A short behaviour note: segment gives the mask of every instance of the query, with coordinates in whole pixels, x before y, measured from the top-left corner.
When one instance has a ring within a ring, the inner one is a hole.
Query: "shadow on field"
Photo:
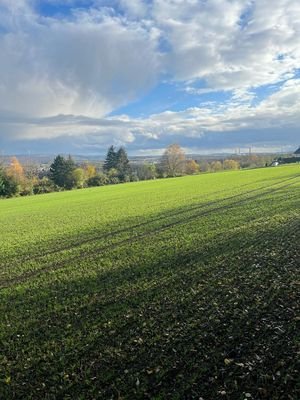
[[[158,214],[149,214],[145,221],[144,216],[138,215],[135,217],[119,219],[115,222],[78,231],[74,234],[66,234],[60,235],[53,240],[44,241],[39,238],[38,242],[31,243],[30,249],[26,244],[26,249],[22,252],[19,248],[17,254],[10,255],[5,254],[2,260],[0,259],[0,269],[7,268],[8,264],[13,265],[21,264],[27,260],[33,261],[66,251],[70,251],[83,245],[103,240],[109,240],[120,235],[128,233],[154,225],[161,224],[162,221],[168,222],[170,220],[180,218],[184,220],[189,217],[189,215],[197,217],[205,213],[215,212],[225,207],[229,207],[237,205],[241,202],[247,201],[247,197],[252,198],[259,198],[263,196],[267,193],[275,193],[282,190],[294,184],[299,175],[296,175],[278,182],[275,178],[268,180],[271,182],[276,181],[268,185],[249,189],[244,192],[224,197],[217,198],[209,201],[209,197],[213,198],[218,194],[223,194],[224,190],[212,192],[207,199],[200,196],[192,199],[193,203],[186,206],[168,208]],[[259,181],[242,185],[238,189],[244,188],[259,182]],[[126,227],[120,229],[120,224]]]
[[[41,252],[37,254],[28,253],[24,256],[18,257],[12,260],[8,258],[5,265],[0,266],[1,271],[0,288],[10,287],[16,284],[28,281],[45,273],[64,268],[71,263],[104,253],[114,250],[116,247],[125,246],[129,247],[132,243],[149,238],[152,241],[152,237],[179,226],[185,226],[196,221],[200,221],[204,218],[212,217],[221,213],[225,214],[241,207],[256,207],[265,203],[280,204],[280,208],[292,212],[299,206],[299,191],[297,187],[291,187],[295,184],[288,182],[283,186],[268,187],[267,190],[255,189],[242,194],[234,195],[227,198],[209,202],[197,204],[187,207],[180,207],[145,218],[140,217],[123,219],[118,223],[125,228],[116,227],[114,223],[106,227],[104,233],[92,228],[89,232],[79,233],[72,235],[65,235],[65,246],[62,242],[58,248],[50,241],[46,247],[51,250]],[[268,208],[268,218],[278,213],[278,206]],[[288,186],[289,195],[287,198],[285,190]],[[26,269],[26,261],[30,266]]]
[[[54,274],[51,283],[33,282],[31,286],[5,292],[4,315],[6,330],[1,339],[0,369],[1,373],[0,398],[11,399],[167,399],[224,399],[237,400],[251,395],[254,399],[297,399],[299,394],[299,371],[296,358],[297,321],[296,312],[299,302],[298,284],[300,216],[292,221],[276,228],[225,235],[216,242],[207,243],[180,253],[175,250],[158,258],[151,257],[152,242],[145,241],[131,251],[145,251],[145,257],[140,257],[138,264],[133,256],[124,268],[113,268],[85,278],[67,279]],[[118,252],[117,257],[130,256],[130,246]],[[109,256],[113,263],[114,250]]]

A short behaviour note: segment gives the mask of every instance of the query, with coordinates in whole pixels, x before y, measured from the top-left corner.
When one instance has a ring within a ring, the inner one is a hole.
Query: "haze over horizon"
[[[188,153],[209,153],[232,152],[236,147],[246,148],[252,146],[259,152],[293,151],[300,145],[300,2],[296,0],[161,0],[0,0],[0,154],[43,153],[103,154],[109,145],[125,146],[130,155],[159,155],[168,144],[178,142]]]

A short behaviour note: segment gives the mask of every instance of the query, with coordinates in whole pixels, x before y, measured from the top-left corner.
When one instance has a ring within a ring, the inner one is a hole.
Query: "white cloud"
[[[155,48],[155,35],[148,29],[137,24],[124,21],[120,18],[107,15],[100,10],[83,11],[74,15],[71,20],[59,20],[52,18],[42,18],[32,14],[24,19],[22,13],[17,10],[14,16],[14,23],[9,32],[0,35],[0,52],[2,61],[0,65],[0,108],[32,115],[45,116],[59,113],[70,114],[83,114],[89,116],[102,116],[115,108],[132,100],[152,86],[157,80],[159,60]],[[13,11],[6,9],[7,16],[11,16]]]
[[[222,106],[202,108],[196,107],[178,112],[167,111],[162,113],[152,115],[147,118],[130,118],[126,115],[106,118],[96,118],[68,115],[64,115],[48,118],[29,118],[13,115],[5,119],[3,124],[8,132],[15,136],[25,137],[29,139],[44,138],[54,138],[62,136],[86,136],[86,142],[106,145],[111,142],[128,145],[135,143],[137,147],[143,143],[158,141],[164,143],[171,142],[177,137],[198,139],[212,132],[224,133],[229,132],[239,132],[243,136],[243,131],[250,130],[256,131],[275,128],[280,128],[284,129],[291,128],[295,129],[300,126],[300,79],[294,79],[285,83],[280,91],[272,95],[255,107],[251,107],[243,101],[238,103],[235,99]],[[282,137],[284,142],[284,133]]]
[[[174,75],[174,79],[187,80],[203,79],[211,89],[223,89],[227,90],[256,87],[277,82],[290,77],[294,70],[300,66],[300,26],[299,22],[300,4],[298,0],[261,0],[257,1],[247,0],[212,0],[205,2],[191,0],[187,1],[177,0],[154,0],[154,17],[173,50],[168,55],[169,68]]]
[[[149,8],[146,2],[142,0],[119,0],[121,6],[129,15],[130,16],[136,18],[142,18],[146,17]]]
[[[86,0],[66,2],[74,6],[69,15],[45,17],[37,13],[38,0],[0,0],[0,139],[9,135],[17,140],[68,137],[85,137],[87,147],[96,143],[104,145],[110,141],[144,147],[150,142],[167,141],[177,137],[198,139],[210,132],[235,132],[279,127],[283,129],[300,127],[300,85],[294,74],[300,67],[300,2],[296,0],[214,0],[207,1],[191,0],[113,0],[95,0],[92,7],[85,8]],[[179,112],[166,111],[145,118],[107,117],[110,112],[139,98],[157,83],[166,74],[171,82],[182,81],[190,95],[231,91],[232,99],[225,103],[211,102]],[[255,98],[255,88],[281,82],[282,88],[254,107],[250,106]],[[46,0],[50,3],[67,4],[61,0]],[[117,13],[117,7],[123,9],[123,15]],[[76,8],[75,3],[82,5],[80,9]]]

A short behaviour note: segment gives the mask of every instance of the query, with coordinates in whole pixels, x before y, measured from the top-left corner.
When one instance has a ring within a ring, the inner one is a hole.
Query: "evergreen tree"
[[[63,156],[59,155],[57,156],[56,156],[53,162],[50,167],[50,172],[49,176],[52,181],[58,186],[62,187],[64,186],[65,168],[65,160]]]
[[[67,189],[72,189],[73,187],[77,187],[77,179],[75,175],[74,176],[74,172],[76,169],[76,165],[74,161],[70,155],[69,155],[67,159],[65,161],[65,182],[64,187]]]
[[[104,163],[103,168],[104,172],[109,172],[110,169],[118,167],[117,166],[117,153],[115,150],[114,146],[112,144],[108,150]]]
[[[126,150],[122,147],[118,150],[117,155],[117,159],[116,168],[118,171],[120,179],[124,180],[123,179],[130,173],[130,167],[128,158]]]
[[[62,155],[58,155],[54,160],[50,167],[50,172],[49,177],[57,186],[66,188],[71,189],[75,184],[74,180],[73,171],[77,168],[73,160],[70,155],[66,160]]]

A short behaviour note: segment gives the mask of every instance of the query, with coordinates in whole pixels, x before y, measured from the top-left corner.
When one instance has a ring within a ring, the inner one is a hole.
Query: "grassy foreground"
[[[129,184],[0,201],[0,399],[231,399],[300,399],[299,360],[300,249],[300,166],[289,166],[267,169],[222,173]]]

